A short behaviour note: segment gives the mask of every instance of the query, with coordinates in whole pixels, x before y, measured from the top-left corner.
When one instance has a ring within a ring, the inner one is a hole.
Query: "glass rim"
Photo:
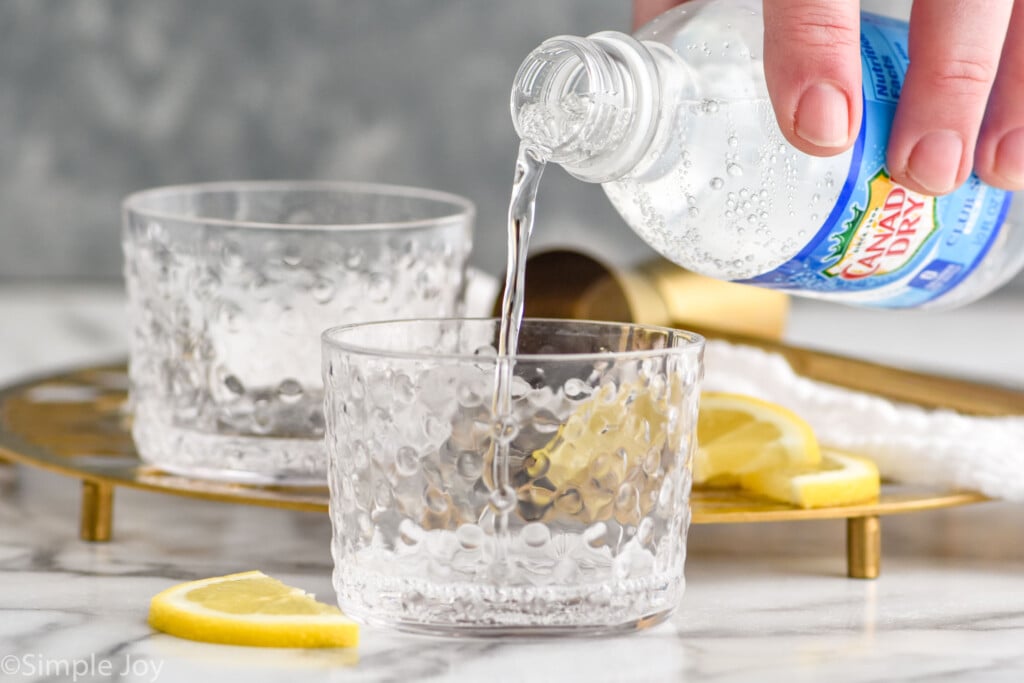
[[[453,193],[418,187],[393,184],[355,181],[279,180],[260,181],[226,181],[159,186],[138,191],[127,195],[122,201],[122,212],[148,218],[182,223],[262,230],[308,230],[340,232],[356,231],[401,230],[432,227],[458,220],[472,222],[476,213],[475,203],[470,199]],[[155,210],[144,206],[145,202],[162,195],[223,192],[232,191],[280,191],[295,190],[347,192],[353,194],[380,195],[431,200],[450,205],[453,210],[440,217],[369,223],[306,223],[302,224],[238,220],[210,217],[182,212]]]
[[[612,359],[642,359],[667,355],[679,355],[701,351],[705,346],[706,338],[702,335],[691,331],[644,323],[561,318],[529,317],[522,322],[557,323],[571,325],[593,325],[609,327],[625,327],[666,333],[685,338],[686,344],[656,349],[575,353],[513,354],[506,357],[514,361],[528,361],[533,362],[563,360],[574,360],[591,361]],[[341,333],[363,328],[391,326],[398,324],[456,322],[501,322],[499,317],[443,317],[431,318],[397,319],[351,323],[331,327],[321,333],[322,348],[361,356],[410,360],[441,360],[477,363],[486,362],[497,362],[498,355],[478,355],[471,352],[463,353],[437,353],[408,350],[389,350],[341,341],[335,337]]]

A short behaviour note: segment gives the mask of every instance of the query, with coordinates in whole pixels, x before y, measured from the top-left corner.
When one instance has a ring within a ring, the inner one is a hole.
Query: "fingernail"
[[[849,100],[845,92],[832,82],[822,81],[809,86],[801,95],[796,112],[794,124],[796,134],[808,143],[822,147],[842,147],[849,141],[850,115]]]
[[[909,157],[907,172],[910,177],[931,194],[946,194],[955,188],[965,146],[960,135],[952,131],[944,130],[927,133],[918,140]]]
[[[1009,132],[1003,136],[996,149],[994,169],[997,174],[1011,183],[1017,188],[1024,188],[1024,127]]]

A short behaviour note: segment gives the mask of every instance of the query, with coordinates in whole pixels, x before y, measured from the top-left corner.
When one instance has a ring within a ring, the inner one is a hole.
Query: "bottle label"
[[[849,174],[834,208],[812,240],[793,258],[772,271],[744,281],[766,287],[848,295],[849,300],[880,307],[900,308],[920,306],[956,287],[977,267],[996,238],[1010,204],[1011,193],[988,186],[972,174],[966,183],[953,193],[939,198],[917,194],[891,181],[884,161],[898,98],[909,61],[907,45],[907,23],[866,13],[862,14],[861,45],[864,79],[864,114],[861,130],[854,147]]]

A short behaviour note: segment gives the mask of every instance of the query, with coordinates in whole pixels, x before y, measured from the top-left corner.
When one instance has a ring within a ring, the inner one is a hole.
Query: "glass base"
[[[351,617],[368,624],[423,634],[466,637],[574,635],[600,636],[626,633],[651,627],[667,619],[681,602],[685,581],[679,573],[655,574],[629,579],[567,585],[500,585],[467,582],[437,583],[349,569],[343,572],[336,570],[333,578],[340,608]]]
[[[346,615],[368,626],[394,629],[406,633],[429,636],[460,638],[484,638],[507,637],[532,638],[541,637],[604,637],[624,635],[644,630],[658,625],[670,619],[676,608],[668,608],[658,612],[625,622],[613,624],[586,624],[553,626],[537,625],[470,625],[425,623],[383,619],[360,614],[357,607],[354,611],[339,602],[339,606]]]
[[[198,432],[151,420],[142,420],[137,417],[132,432],[140,458],[148,464],[175,475],[253,485],[294,486],[327,486],[324,445],[321,439],[281,438],[258,436],[221,435]]]

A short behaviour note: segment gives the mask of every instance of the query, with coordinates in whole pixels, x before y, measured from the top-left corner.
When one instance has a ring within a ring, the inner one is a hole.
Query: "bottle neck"
[[[653,56],[645,46],[626,34],[608,31],[586,37],[560,36],[545,41],[527,57],[517,72],[512,89],[511,106],[514,125],[519,137],[545,160],[560,163],[571,175],[588,182],[607,182],[622,177],[638,164],[653,139],[661,93],[658,70]]]

